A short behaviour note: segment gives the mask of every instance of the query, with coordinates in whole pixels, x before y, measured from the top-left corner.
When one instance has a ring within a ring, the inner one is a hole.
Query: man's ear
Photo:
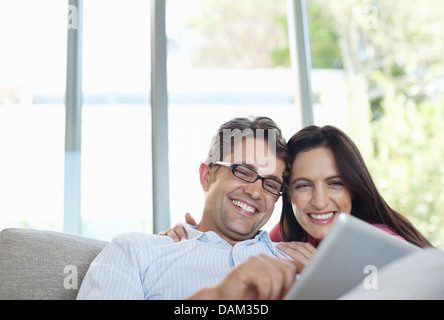
[[[211,184],[212,177],[211,170],[208,163],[201,163],[200,168],[199,166],[199,171],[200,181],[203,189],[206,193],[208,191]]]

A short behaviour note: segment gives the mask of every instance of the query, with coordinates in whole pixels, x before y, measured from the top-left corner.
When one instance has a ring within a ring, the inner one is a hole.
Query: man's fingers
[[[186,213],[185,217],[185,221],[189,224],[193,226],[196,226],[197,224],[197,223],[193,217],[192,217],[190,213]]]
[[[295,280],[296,275],[298,271],[298,266],[289,260],[281,260],[263,255],[252,258],[258,260],[254,262],[255,266],[255,273],[250,273],[252,280],[252,284],[255,288],[257,296],[257,299],[261,300],[270,299],[282,299],[291,287]]]
[[[182,240],[183,239],[187,239],[188,237],[188,235],[185,229],[182,224],[175,224],[177,225],[172,228],[168,228],[167,231],[160,232],[158,235],[164,236],[168,236],[174,240],[176,242],[178,242]]]
[[[273,258],[262,254],[260,255],[251,257],[246,261],[236,267],[217,285],[200,292],[200,298],[208,298],[221,300],[238,299],[236,300],[251,299],[255,300],[260,299],[282,299],[295,281],[297,272],[300,272],[299,268],[303,268],[302,264],[290,260]],[[199,298],[198,294],[195,298]]]

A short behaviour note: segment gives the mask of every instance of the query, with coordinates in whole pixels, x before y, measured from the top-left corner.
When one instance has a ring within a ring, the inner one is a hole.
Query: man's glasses
[[[272,178],[265,178],[261,176],[254,170],[241,164],[234,164],[220,161],[216,161],[214,164],[223,166],[231,168],[232,174],[236,177],[241,180],[249,183],[253,183],[260,179],[262,180],[262,185],[265,190],[270,193],[277,196],[281,196],[284,189],[284,185],[280,182]]]

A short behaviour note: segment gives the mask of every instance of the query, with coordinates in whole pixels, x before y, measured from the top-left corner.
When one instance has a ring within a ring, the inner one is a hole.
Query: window
[[[289,56],[284,54],[288,48],[288,40],[286,22],[286,1],[266,1],[248,0],[178,1],[168,0],[167,5],[166,22],[168,41],[169,134],[170,144],[170,190],[171,224],[184,221],[185,212],[191,212],[198,222],[201,215],[204,196],[198,177],[198,167],[205,158],[212,138],[218,127],[224,122],[234,117],[256,115],[270,116],[280,126],[287,139],[301,127],[300,110],[293,100],[296,83],[294,73],[289,66]],[[266,228],[270,229],[280,218],[281,201],[275,205],[275,211]]]
[[[130,231],[143,232],[152,232],[152,224],[151,132],[150,83],[150,10],[149,1],[135,0],[126,2],[105,0],[84,1],[83,20],[83,94],[82,127],[81,200],[82,234],[109,239],[119,233]]]
[[[444,8],[438,0],[429,0],[426,7],[420,0],[395,1],[387,0],[370,1],[306,0],[307,5],[311,59],[311,91],[313,99],[313,122],[318,125],[333,124],[347,132],[358,145],[382,194],[393,208],[405,215],[438,247],[444,246],[443,186],[444,168],[442,161],[444,133],[443,58]],[[213,134],[219,125],[230,118],[239,116],[264,115],[275,119],[287,139],[303,126],[303,109],[297,95],[298,76],[291,68],[287,24],[290,0],[166,0],[166,28],[168,40],[168,122],[155,125],[168,125],[170,225],[183,220],[185,212],[191,212],[196,219],[200,218],[204,196],[198,178],[198,166],[205,157]],[[81,126],[81,184],[78,198],[81,214],[81,234],[108,240],[118,233],[129,231],[152,232],[153,228],[153,191],[152,135],[150,96],[151,18],[150,1],[93,0],[84,2],[81,14],[83,30],[81,60],[83,100]],[[63,230],[65,175],[65,94],[66,88],[68,1],[52,0],[18,0],[0,4],[0,39],[3,49],[0,54],[0,227],[25,227]],[[281,203],[277,202],[274,216],[264,228],[269,229],[279,221]]]
[[[83,20],[83,86],[81,166],[81,194],[78,198],[81,203],[81,234],[108,240],[122,231],[152,231],[151,148],[151,113],[149,96],[150,86],[150,14],[149,1],[133,0],[122,6],[120,1],[96,1],[84,1]],[[0,227],[25,227],[49,229],[62,231],[64,215],[65,139],[65,95],[67,55],[67,27],[76,13],[69,9],[67,1],[53,0],[34,1],[19,0],[0,4],[0,37],[3,49],[0,53],[0,192]]]
[[[37,1],[19,0],[0,3],[0,39],[2,46],[0,53],[0,211],[0,228],[19,226],[61,230],[63,225],[64,129],[65,112],[64,107],[64,98],[66,71],[66,23],[67,1],[47,0]]]
[[[438,1],[423,2],[415,0],[403,1],[354,1],[346,3],[342,1],[308,0],[307,5],[310,28],[310,41],[312,66],[312,86],[314,101],[314,120],[317,125],[333,124],[347,132],[358,145],[371,171],[376,184],[389,205],[405,216],[436,246],[444,246],[444,217],[442,213],[444,198],[442,193],[444,166],[442,161],[443,147],[443,130],[444,98],[443,94],[444,64],[441,57],[444,47],[442,39],[444,10]]]

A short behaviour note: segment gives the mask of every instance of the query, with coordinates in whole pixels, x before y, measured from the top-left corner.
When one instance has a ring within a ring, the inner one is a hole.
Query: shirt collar
[[[204,242],[211,242],[218,243],[220,242],[228,244],[228,243],[219,236],[216,232],[212,231],[203,232],[201,231],[196,230],[194,226],[188,224],[184,224],[184,227],[188,235],[188,239],[193,239],[198,240]]]
[[[278,243],[273,243],[271,240],[268,232],[264,230],[260,230],[254,239],[246,240],[244,242],[245,244],[252,243],[256,241],[258,241],[264,243],[271,251],[275,256],[280,257],[282,256],[282,253],[276,248],[277,244]]]
[[[221,242],[228,243],[224,240],[216,233],[212,231],[204,232],[199,231],[194,228],[196,227],[186,223],[185,222],[184,227],[188,235],[188,239],[193,239],[200,240],[206,242],[216,242],[214,243]],[[283,255],[276,249],[276,243],[273,243],[270,238],[268,232],[264,230],[260,230],[254,238],[245,240],[236,245],[249,245],[253,244],[257,242],[262,242],[272,251],[274,255],[279,256]]]
[[[195,229],[195,226],[193,226],[187,223],[186,222],[183,226],[188,235],[188,239],[192,240],[193,239],[199,239],[204,233]]]

